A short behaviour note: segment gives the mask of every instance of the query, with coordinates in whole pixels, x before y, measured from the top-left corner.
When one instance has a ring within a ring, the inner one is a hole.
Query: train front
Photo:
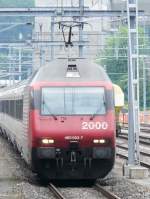
[[[69,81],[59,82],[44,82],[33,87],[34,105],[30,111],[30,130],[32,134],[32,163],[37,172],[43,177],[49,179],[83,179],[94,180],[105,176],[113,167],[115,155],[115,137],[114,133],[115,131],[113,103],[113,93],[112,84],[106,81],[78,82],[72,81],[72,77]]]

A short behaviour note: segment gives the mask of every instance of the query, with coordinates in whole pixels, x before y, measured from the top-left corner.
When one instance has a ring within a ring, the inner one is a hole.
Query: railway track
[[[149,145],[150,145],[150,124],[139,124],[141,125],[140,127],[140,131],[139,140],[140,144]],[[123,124],[121,128],[122,128],[121,132],[118,137],[124,139],[126,139],[127,141],[128,137],[128,124],[126,123],[124,124]]]
[[[150,169],[150,164],[145,163],[147,162],[140,161],[141,166],[143,166],[149,169]],[[120,153],[117,153],[117,157],[118,156],[122,158],[127,160],[128,158],[128,156],[124,154]]]
[[[128,158],[128,154],[127,156],[128,151],[128,147],[127,146],[123,146],[119,144],[116,144],[117,148],[124,150],[122,151],[117,151],[117,156],[121,157],[122,158],[127,160]],[[146,161],[142,160],[140,162],[141,165],[149,169],[150,169],[150,163],[149,163],[145,160]],[[144,152],[145,151],[140,151],[140,154],[144,156],[148,157],[149,160],[150,157],[150,153]]]
[[[150,133],[150,124],[140,124],[140,128],[141,132],[143,132]],[[122,124],[121,128],[124,129],[128,129],[128,125],[129,124],[125,123],[123,124]]]
[[[99,183],[96,183],[93,188],[97,190],[96,191],[100,192],[105,198],[110,199],[121,199],[121,198],[117,196],[109,191],[108,191],[102,187]],[[54,195],[57,199],[66,199],[68,198],[61,193],[61,191],[53,184],[51,182],[48,186],[49,189]]]
[[[95,185],[96,189],[102,193],[102,196],[103,194],[106,198],[111,199],[122,199],[111,192],[109,192],[109,191],[105,189],[97,183]]]
[[[141,131],[139,137],[140,146],[140,150],[141,162],[140,160],[141,165],[149,169],[150,169],[150,160],[149,162],[150,156],[150,147],[149,149],[150,143],[150,125],[146,124],[142,124],[140,129]],[[117,156],[121,157],[122,158],[127,160],[128,158],[128,142],[127,144],[128,136],[128,127],[126,123],[123,127],[121,132],[118,137],[116,147],[117,145]],[[122,143],[121,141],[122,139]]]
[[[150,160],[149,162],[150,156],[150,148],[149,150],[150,142],[150,133],[149,135],[148,130],[144,131],[142,131],[139,136],[140,147],[140,151],[141,161],[140,160],[141,165],[145,167],[150,169]],[[127,127],[126,125],[126,130],[122,130],[121,134],[119,134],[117,141],[117,145],[116,143],[117,149],[117,155],[122,158],[124,159],[128,159],[128,142],[127,144],[128,136]],[[142,127],[148,128],[149,126],[149,133],[150,131],[150,125],[145,125]],[[118,142],[121,141],[123,142]]]
[[[53,194],[54,194],[57,199],[66,199],[66,197],[62,195],[58,188],[51,183],[49,183],[48,187]]]
[[[150,135],[139,135],[139,139],[141,139],[139,141],[141,144],[150,145]],[[121,135],[120,133],[118,137],[123,139],[128,140],[128,133],[123,131],[122,130]]]

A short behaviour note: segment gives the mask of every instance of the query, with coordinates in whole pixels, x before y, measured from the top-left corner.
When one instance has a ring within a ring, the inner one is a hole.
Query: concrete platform
[[[123,175],[129,178],[130,179],[144,179],[149,177],[149,172],[147,168],[141,166],[129,165],[124,165],[123,168]]]

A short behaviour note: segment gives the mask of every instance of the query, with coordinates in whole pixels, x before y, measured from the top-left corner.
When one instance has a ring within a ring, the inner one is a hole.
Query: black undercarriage
[[[43,148],[33,149],[32,152],[32,158],[34,170],[38,173],[41,178],[52,180],[58,179],[59,180],[72,179],[76,180],[77,179],[81,180],[82,179],[87,179],[92,180],[105,177],[110,171],[112,168],[114,164],[115,155],[115,151],[113,149],[109,148],[105,147],[107,148],[90,148],[80,150],[76,149],[63,149],[47,148]]]

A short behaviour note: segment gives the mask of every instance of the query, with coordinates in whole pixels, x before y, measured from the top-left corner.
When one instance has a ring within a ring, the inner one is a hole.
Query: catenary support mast
[[[80,14],[80,16],[82,16],[84,11],[84,0],[79,0]],[[79,41],[83,41],[83,27],[81,26],[79,26]],[[79,45],[79,57],[83,57],[83,46],[81,45]],[[81,17],[80,17],[79,20],[81,23],[83,18]]]
[[[140,130],[139,115],[139,60],[138,39],[138,0],[127,0],[127,5],[128,25],[128,58],[128,95],[129,115],[129,123],[128,144],[129,148],[128,153],[128,164],[131,165],[138,165],[140,161],[139,162],[140,157],[139,148],[139,134]],[[135,10],[136,15],[134,16],[133,17],[131,13]]]

